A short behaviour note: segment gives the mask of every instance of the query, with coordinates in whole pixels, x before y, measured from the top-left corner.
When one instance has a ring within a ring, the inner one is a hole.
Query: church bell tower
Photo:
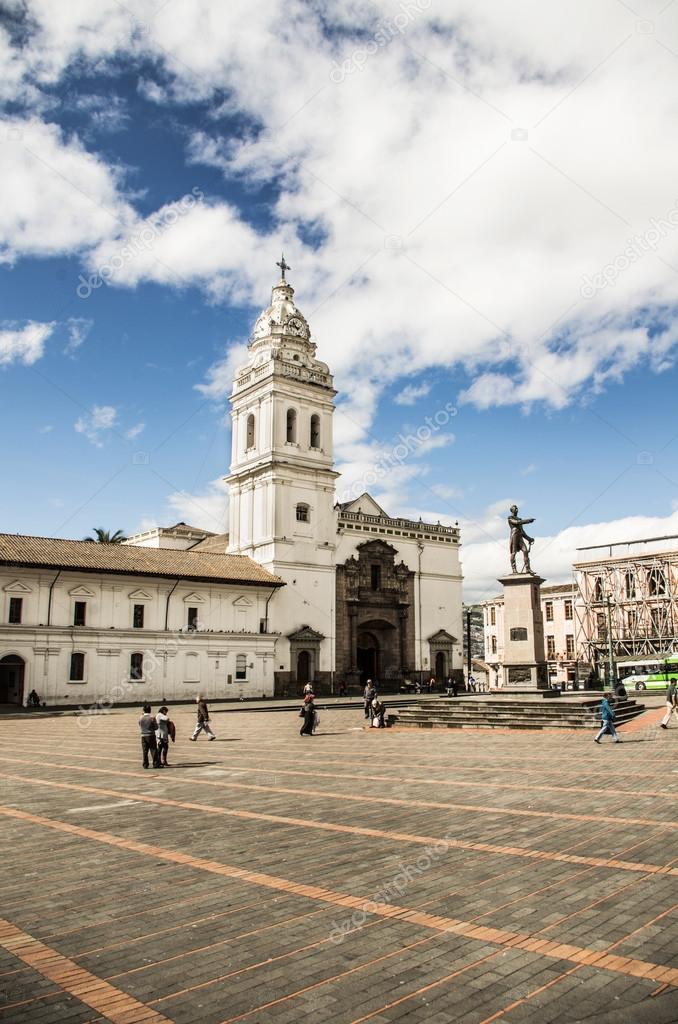
[[[337,533],[332,431],[335,392],[329,367],[317,358],[308,323],[294,302],[294,289],[285,278],[289,268],[283,257],[279,264],[282,276],[272,289],[271,302],[256,321],[248,347],[248,362],[237,371],[231,396],[232,456],[228,482],[230,493],[230,524],[229,551],[248,555],[288,582],[275,604],[275,630],[285,634],[307,624],[328,639],[333,635],[334,593],[334,557]],[[331,670],[329,644],[322,644],[322,669]]]

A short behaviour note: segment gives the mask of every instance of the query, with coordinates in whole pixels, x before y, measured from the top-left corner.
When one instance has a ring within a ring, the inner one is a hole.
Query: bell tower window
[[[314,413],[311,417],[310,426],[310,448],[320,448],[320,416]]]
[[[310,510],[308,505],[303,503],[299,503],[296,507],[296,519],[298,522],[307,523],[310,521]]]
[[[296,443],[297,437],[297,415],[294,409],[291,408],[287,410],[286,419],[286,441],[289,443]]]
[[[246,451],[255,448],[255,418],[254,414],[250,413],[247,418],[246,435]]]

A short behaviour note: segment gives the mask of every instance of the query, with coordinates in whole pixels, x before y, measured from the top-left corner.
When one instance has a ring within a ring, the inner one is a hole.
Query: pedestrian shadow
[[[194,762],[170,764],[167,767],[171,769],[197,768],[200,767],[212,767],[221,765],[224,762],[214,761],[206,761],[204,762]]]

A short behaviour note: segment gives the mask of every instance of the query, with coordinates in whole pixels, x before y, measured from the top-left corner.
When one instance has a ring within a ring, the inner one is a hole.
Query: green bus
[[[671,678],[678,678],[678,654],[673,654],[661,659],[654,658],[621,660],[617,662],[618,680],[623,681],[627,690],[633,689],[637,691],[662,691],[666,689]]]

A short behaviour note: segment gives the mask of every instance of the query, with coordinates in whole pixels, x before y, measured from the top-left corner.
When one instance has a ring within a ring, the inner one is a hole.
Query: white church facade
[[[273,287],[270,306],[256,320],[245,364],[237,371],[231,397],[232,445],[229,485],[230,535],[216,535],[182,523],[137,534],[118,546],[0,534],[0,703],[24,700],[32,688],[48,703],[92,703],[110,696],[113,685],[128,692],[121,700],[188,699],[201,691],[212,698],[296,694],[304,683],[312,680],[321,692],[335,692],[341,682],[354,692],[369,677],[390,688],[409,676],[462,676],[462,584],[459,528],[390,517],[368,494],[337,504],[333,446],[334,385],[329,367],[318,359],[309,326],[296,304],[283,259],[281,280]],[[89,606],[84,619],[76,604]]]

